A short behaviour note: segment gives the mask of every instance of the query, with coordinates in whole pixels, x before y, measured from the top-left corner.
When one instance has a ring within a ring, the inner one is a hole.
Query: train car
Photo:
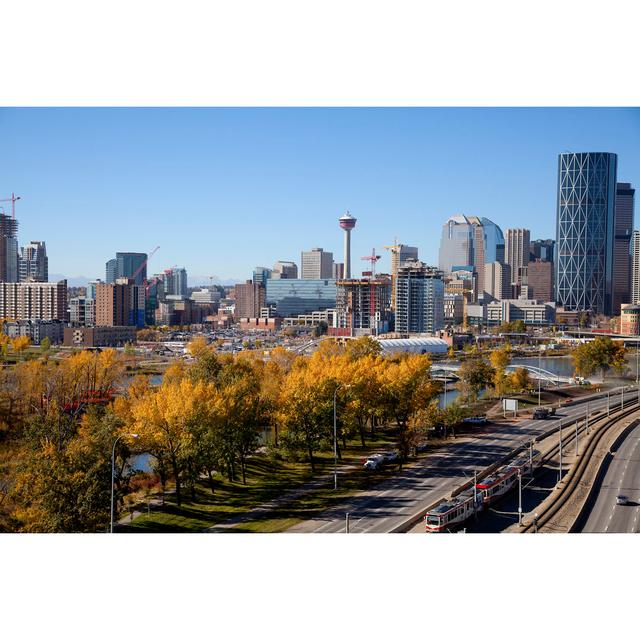
[[[483,503],[485,507],[491,504],[507,493],[518,481],[518,476],[521,471],[517,466],[507,466],[502,468],[498,471],[477,483],[476,488],[483,498]]]
[[[474,506],[474,490],[472,488],[466,490],[455,497],[441,502],[428,512],[424,518],[426,532],[437,532],[450,531],[460,526],[482,508],[482,497],[480,493],[476,492],[476,501]]]

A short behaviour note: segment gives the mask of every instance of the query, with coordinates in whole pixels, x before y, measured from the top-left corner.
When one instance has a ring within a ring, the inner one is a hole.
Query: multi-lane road
[[[613,456],[598,491],[597,495],[582,531],[586,533],[636,533],[640,531],[640,424],[627,435],[617,450],[612,452]],[[629,501],[625,506],[617,504],[617,495],[626,495]]]
[[[474,471],[481,471],[518,447],[554,428],[559,420],[567,421],[585,416],[588,408],[590,414],[596,411],[606,411],[608,401],[606,396],[590,400],[588,406],[585,398],[562,408],[554,420],[524,420],[513,423],[502,423],[493,427],[469,441],[456,443],[452,442],[401,473],[391,475],[379,483],[374,489],[348,497],[340,504],[312,519],[291,527],[288,532],[334,533],[345,531],[347,512],[349,516],[349,532],[354,533],[384,533],[392,531],[413,515],[449,493],[472,478]],[[625,405],[636,396],[636,391],[625,393]],[[612,395],[610,401],[612,408],[620,402],[620,395]]]

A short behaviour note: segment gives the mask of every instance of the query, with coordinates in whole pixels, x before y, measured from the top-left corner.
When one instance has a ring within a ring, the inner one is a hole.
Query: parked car
[[[390,463],[397,462],[399,459],[399,454],[395,451],[391,451],[383,454],[384,462],[385,463]]]
[[[465,418],[464,418],[463,422],[469,424],[486,424],[488,421],[486,417],[487,416],[483,416],[477,415],[479,416],[473,416]]]
[[[426,442],[421,442],[417,444],[415,448],[417,454],[418,453],[423,452],[427,450],[429,445],[428,446],[428,442],[424,441]]]
[[[373,454],[368,457],[363,466],[366,470],[376,470],[381,467],[384,462],[384,455],[380,454]]]

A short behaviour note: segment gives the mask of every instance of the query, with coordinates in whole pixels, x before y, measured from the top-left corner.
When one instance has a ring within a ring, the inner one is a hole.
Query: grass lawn
[[[331,451],[316,453],[316,473],[312,473],[308,461],[298,463],[273,460],[264,455],[255,455],[247,461],[247,484],[243,485],[241,481],[232,482],[216,475],[215,494],[211,491],[207,481],[197,484],[196,501],[192,502],[190,494],[184,493],[182,506],[178,507],[173,493],[166,495],[164,507],[138,517],[130,523],[121,527],[123,532],[193,532],[205,529],[258,506],[295,489],[312,480],[331,473],[333,469],[333,455]],[[237,525],[229,531],[237,532],[261,531],[265,532],[282,531],[320,511],[324,510],[346,495],[366,488],[381,479],[389,470],[373,473],[365,473],[360,467],[350,472],[341,474],[339,492],[334,491],[331,484],[320,487],[307,494],[294,499],[276,510],[269,512],[268,517]],[[343,452],[339,468],[353,464],[359,464],[362,458],[375,451],[394,448],[395,439],[393,431],[379,429],[373,442],[368,439],[366,449],[361,448],[359,440],[347,441],[348,448]]]

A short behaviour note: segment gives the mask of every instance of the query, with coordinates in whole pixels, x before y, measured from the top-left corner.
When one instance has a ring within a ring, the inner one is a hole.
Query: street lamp
[[[334,467],[334,490],[337,490],[337,405],[337,393],[340,388],[350,388],[352,385],[346,385],[338,384],[334,390],[333,399],[333,439]]]
[[[114,487],[115,465],[115,451],[118,441],[124,437],[139,438],[138,434],[130,433],[126,434],[123,434],[117,437],[114,442],[112,449],[111,466],[111,499],[110,522],[110,533],[113,533],[114,519]]]
[[[538,377],[539,381],[538,390],[538,404],[540,407],[541,401],[541,360],[542,346],[540,343],[539,348],[539,358]]]

